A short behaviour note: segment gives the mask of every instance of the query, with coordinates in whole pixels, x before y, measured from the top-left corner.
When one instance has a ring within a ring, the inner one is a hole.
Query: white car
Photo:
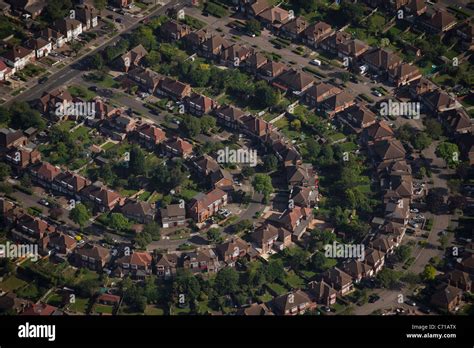
[[[310,61],[310,64],[313,65],[317,66],[321,66],[321,64],[322,64],[320,60],[316,59],[314,59]]]
[[[419,210],[415,208],[413,208],[409,210],[411,211],[409,212],[414,213],[419,213]]]

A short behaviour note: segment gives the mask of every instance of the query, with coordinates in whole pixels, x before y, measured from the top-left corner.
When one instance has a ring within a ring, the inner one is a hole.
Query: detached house
[[[272,83],[272,85],[284,91],[288,91],[296,95],[300,95],[314,84],[314,79],[308,74],[303,72],[299,72],[293,69],[291,69],[280,73]]]
[[[284,24],[291,20],[290,13],[286,10],[279,7],[273,7],[265,10],[261,12],[258,16],[258,18],[261,22],[263,26],[270,30],[277,30],[281,28]]]
[[[193,198],[189,204],[188,207],[190,217],[196,222],[201,223],[208,219],[209,217],[213,216],[216,212],[227,204],[228,197],[227,193],[220,189],[217,188],[205,194],[204,193],[200,193]]]
[[[214,35],[201,44],[201,50],[204,57],[218,60],[223,51],[230,47],[232,44],[228,40],[221,36]]]
[[[283,250],[287,247],[292,244],[291,237],[291,232],[282,227],[278,227],[266,221],[264,224],[258,227],[255,231],[251,233],[251,239],[256,247],[258,252],[262,254],[266,254],[273,249],[277,251]]]
[[[447,313],[456,311],[456,310],[461,302],[462,296],[462,290],[458,288],[448,284],[442,284],[437,288],[435,293],[431,296],[431,304],[436,307]]]
[[[147,224],[153,222],[155,219],[156,212],[154,206],[150,203],[139,201],[128,200],[120,209],[123,215],[129,219],[136,221],[143,224]]]
[[[250,249],[250,245],[246,242],[239,238],[235,238],[227,242],[220,244],[216,246],[216,250],[217,254],[222,261],[226,264],[230,266],[234,266],[236,261],[241,258],[246,256]]]
[[[176,275],[177,266],[178,262],[178,256],[175,254],[158,254],[156,258],[156,264],[155,262],[156,272],[157,276],[161,278],[168,279]]]
[[[183,268],[188,269],[194,273],[208,272],[206,273],[216,273],[219,269],[219,263],[216,255],[212,249],[207,249],[203,248],[198,250],[194,252],[188,252],[183,254],[182,258]]]
[[[275,221],[280,225],[292,233],[292,240],[295,241],[300,240],[302,236],[306,231],[313,218],[312,209],[308,208],[296,206],[294,208],[285,210],[281,216]]]
[[[111,255],[109,250],[98,245],[87,243],[82,247],[75,249],[74,255],[75,263],[78,267],[82,267],[97,271],[102,271],[111,258]]]
[[[297,290],[280,296],[276,297],[272,302],[273,311],[277,314],[282,315],[294,315],[303,314],[307,311],[313,310],[316,306],[311,300],[308,295],[304,292],[300,290]]]
[[[129,275],[135,279],[143,279],[152,273],[152,256],[147,252],[140,252],[136,251],[128,255],[125,255],[115,261],[117,268],[114,273],[123,276]]]

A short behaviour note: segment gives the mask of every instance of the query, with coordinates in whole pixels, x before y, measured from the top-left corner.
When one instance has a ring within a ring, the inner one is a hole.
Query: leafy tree
[[[56,20],[61,19],[69,15],[69,11],[72,9],[72,5],[71,0],[48,0],[45,8],[45,12],[44,15],[48,22],[52,22]]]
[[[131,46],[135,47],[136,46],[142,44],[145,49],[149,50],[153,50],[157,48],[158,44],[156,37],[154,34],[152,29],[146,26],[141,26],[133,32],[130,39]]]
[[[145,155],[143,151],[140,147],[136,146],[133,146],[130,152],[129,169],[131,174],[136,175],[141,175],[145,173]]]
[[[444,203],[444,195],[438,190],[433,189],[428,192],[426,199],[427,208],[428,208],[431,212],[436,213],[440,211]]]
[[[217,228],[210,228],[207,233],[207,237],[210,241],[214,243],[218,243],[222,241],[222,238],[220,230]]]
[[[149,234],[152,238],[154,240],[159,240],[160,238],[160,233],[161,229],[159,224],[158,223],[153,221],[154,222],[148,223],[146,224],[143,229],[142,233],[144,233]]]
[[[105,9],[105,8],[107,4],[107,0],[94,0],[94,6],[97,10],[101,11],[101,10]]]
[[[249,33],[257,35],[257,36],[260,35],[261,29],[261,25],[259,21],[253,18],[249,20],[248,20],[245,27],[246,27],[246,31]]]
[[[456,195],[448,198],[448,204],[450,209],[454,212],[455,209],[459,209],[463,210],[467,204],[467,198],[461,195]]]
[[[270,154],[266,156],[265,155],[263,166],[265,171],[268,172],[272,172],[276,170],[278,166],[278,160],[275,155],[271,154]]]
[[[300,131],[301,129],[301,121],[298,119],[293,119],[295,120],[291,121],[290,125],[292,129],[296,131]]]
[[[284,249],[288,252],[286,252],[286,256],[288,259],[291,268],[295,270],[298,270],[304,268],[307,264],[309,256],[308,252],[300,248],[295,247],[290,249]]]
[[[185,116],[182,124],[189,137],[194,137],[200,134],[201,132],[201,123],[199,118],[192,116],[188,115],[186,118]]]
[[[38,111],[31,108],[30,105],[25,102],[14,102],[10,107],[10,122],[9,126],[15,129],[26,129],[32,127],[42,130],[46,127],[46,124],[40,113]]]
[[[90,62],[91,68],[97,70],[102,70],[104,67],[105,62],[101,54],[100,53],[96,53],[91,57]]]
[[[329,267],[327,265],[327,258],[323,253],[318,251],[311,258],[311,265],[315,271],[322,272],[326,271]]]
[[[431,265],[426,265],[421,275],[422,279],[427,281],[434,280],[436,276],[436,269]]]
[[[449,241],[449,237],[446,235],[441,235],[438,241],[439,241],[440,245],[443,250],[447,248]]]
[[[11,171],[10,167],[6,164],[4,163],[0,163],[0,181],[6,180],[5,179],[6,177],[10,175]]]
[[[177,270],[176,278],[174,284],[175,293],[179,296],[180,294],[184,294],[184,298],[188,300],[187,303],[192,302],[197,299],[201,290],[201,286],[199,282],[195,276],[188,270],[182,269]]]
[[[400,278],[400,273],[388,268],[384,268],[378,273],[377,278],[383,287],[392,289],[396,287]]]
[[[121,231],[129,229],[131,225],[130,221],[122,214],[120,213],[111,213],[108,219],[108,226],[113,229],[116,230]]]
[[[201,119],[200,121],[201,127],[201,132],[205,133],[209,133],[210,131],[216,127],[216,119],[213,117],[208,115],[204,115]]]
[[[246,166],[242,168],[241,174],[246,178],[248,178],[254,175],[255,174],[255,170],[254,168],[249,166]]]
[[[411,255],[412,249],[410,246],[406,245],[403,245],[401,246],[395,250],[395,255],[400,262],[406,262]]]
[[[268,264],[267,268],[266,269],[266,277],[267,281],[271,283],[277,280],[281,280],[280,281],[284,279],[285,273],[284,266],[282,260],[278,259],[276,260],[271,260]]]
[[[214,283],[214,287],[217,292],[221,295],[231,294],[237,291],[239,287],[239,275],[235,269],[230,267],[226,267],[218,272]]]
[[[425,149],[429,147],[431,145],[432,139],[424,132],[423,132],[413,136],[412,140],[412,144],[415,149],[420,151]]]
[[[439,121],[436,120],[431,118],[428,118],[425,122],[425,126],[427,130],[429,130],[430,137],[435,140],[439,140],[440,138],[443,134],[443,130],[442,126]]]
[[[74,208],[70,210],[69,216],[71,219],[73,221],[81,227],[81,229],[84,227],[88,220],[92,217],[91,214],[85,205],[81,203],[77,203]]]
[[[453,143],[447,142],[441,142],[443,143],[439,144],[436,150],[436,155],[444,159],[448,165],[449,166],[453,166],[459,163],[459,149],[457,145]]]
[[[264,195],[264,201],[268,200],[270,194],[273,193],[274,189],[272,185],[271,179],[272,178],[268,176],[263,174],[256,174],[253,179],[252,183],[254,190]]]
[[[263,108],[271,107],[276,105],[280,102],[281,94],[276,90],[270,86],[264,81],[260,81],[255,84],[255,103],[258,107]]]
[[[6,124],[10,123],[11,117],[11,113],[9,109],[5,107],[1,106],[0,107],[0,123],[5,124]]]

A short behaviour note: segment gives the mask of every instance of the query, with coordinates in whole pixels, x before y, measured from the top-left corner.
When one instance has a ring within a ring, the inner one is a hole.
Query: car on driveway
[[[416,302],[410,299],[408,299],[404,302],[408,305],[411,306],[416,306]]]
[[[419,213],[419,210],[415,208],[409,210],[411,211],[409,212],[414,213]]]
[[[370,303],[374,303],[380,299],[380,296],[376,294],[373,294],[369,296],[368,302]]]
[[[45,199],[40,199],[38,203],[44,206],[49,207],[50,205],[50,203]]]

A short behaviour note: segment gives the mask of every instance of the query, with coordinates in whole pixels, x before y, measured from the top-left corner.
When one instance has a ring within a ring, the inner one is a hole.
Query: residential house
[[[351,64],[355,61],[359,59],[363,54],[369,50],[370,46],[364,42],[360,40],[356,39],[351,39],[341,43],[337,47],[338,56],[346,62]]]
[[[335,267],[323,272],[322,279],[334,289],[337,290],[337,295],[344,296],[354,290],[353,280],[351,276],[340,269]]]
[[[51,164],[47,162],[43,162],[33,165],[29,170],[31,177],[32,181],[42,186],[47,188],[51,188],[54,180],[61,172],[60,168]]]
[[[233,44],[223,37],[217,35],[213,35],[208,39],[201,44],[202,55],[207,58],[214,59],[218,60],[220,57],[223,51],[230,47]]]
[[[307,187],[297,186],[292,188],[290,192],[289,201],[294,203],[295,205],[306,208],[311,208],[315,206],[319,200],[318,194],[318,190],[313,187]]]
[[[225,170],[226,169],[219,168],[219,169],[215,171],[210,174],[210,178],[211,184],[213,188],[218,188],[226,192],[232,191],[233,189],[233,178],[229,171]]]
[[[303,314],[307,311],[315,310],[316,304],[312,302],[308,295],[304,291],[300,290],[296,290],[283,295],[277,297],[273,299],[272,304],[273,310],[276,314],[281,315],[294,315]]]
[[[192,93],[190,97],[186,99],[186,106],[188,111],[192,114],[197,116],[201,116],[210,112],[216,107],[216,102],[212,99],[202,94]]]
[[[331,306],[336,303],[337,295],[337,291],[333,288],[327,283],[323,280],[319,281],[312,281],[308,283],[308,289],[309,295],[313,298],[314,302],[327,306]]]
[[[308,187],[317,187],[318,176],[314,171],[311,164],[304,164],[300,165],[292,165],[285,167],[286,175],[287,182],[290,189],[295,186]]]
[[[461,105],[456,99],[445,92],[439,89],[433,91],[425,93],[422,97],[422,101],[431,112],[438,113],[456,109],[461,107]]]
[[[202,44],[208,40],[208,35],[206,31],[201,29],[202,30],[197,30],[192,32],[185,36],[183,40],[187,48],[191,51],[196,52],[200,51],[200,48]]]
[[[402,63],[394,68],[389,70],[388,75],[389,73],[389,81],[398,87],[411,83],[413,81],[420,79],[422,75],[419,69],[412,65],[406,63]]]
[[[174,100],[178,100],[180,101],[187,97],[191,95],[192,90],[190,85],[167,77],[166,77],[159,82],[158,87],[157,94],[169,97]]]
[[[323,40],[334,34],[334,31],[330,25],[324,22],[320,21],[315,23],[308,26],[304,31],[302,37],[302,41],[309,46],[314,48],[318,48]]]
[[[75,263],[78,267],[82,267],[97,271],[102,271],[107,264],[111,260],[111,255],[109,250],[101,246],[89,243],[85,243],[82,247],[75,249],[74,254],[74,259]]]
[[[414,81],[409,84],[409,89],[408,89],[411,97],[416,100],[420,100],[424,94],[432,91],[436,89],[436,86],[429,80],[423,77],[421,79],[417,80]]]
[[[142,224],[148,224],[155,221],[156,210],[153,204],[141,201],[128,200],[120,209],[121,213],[126,217],[131,220],[137,221]]]
[[[454,28],[457,24],[456,17],[448,12],[444,10],[438,10],[430,16],[425,12],[425,17],[423,23],[427,29],[435,33],[443,33],[448,31]]]
[[[366,53],[363,57],[364,62],[369,66],[369,69],[380,75],[390,70],[395,68],[402,63],[402,59],[398,56],[392,52],[385,49],[378,48],[372,51]]]
[[[306,101],[310,106],[314,107],[320,104],[325,100],[333,96],[342,92],[343,91],[339,88],[330,84],[324,83],[322,82],[317,84],[313,85],[306,91],[305,96]]]
[[[26,41],[25,43],[25,47],[34,51],[36,60],[46,56],[52,51],[53,47],[52,42],[49,41],[41,37],[37,37],[39,38],[32,38]]]
[[[145,69],[138,67],[133,69],[128,72],[128,77],[139,84],[146,91],[151,94],[155,93],[159,84],[163,80],[163,76],[149,69]]]
[[[182,261],[184,269],[189,269],[191,272],[196,273],[206,272],[207,273],[216,273],[219,269],[219,263],[216,255],[212,249],[202,248],[192,252],[187,252],[182,255]]]
[[[38,244],[40,250],[44,250],[46,246],[48,241],[46,237],[50,234],[56,231],[56,228],[43,219],[27,214],[22,214],[17,220],[15,226],[11,231],[12,239],[18,242],[25,242],[33,244]]]
[[[388,140],[382,140],[377,142],[371,146],[369,150],[371,152],[373,161],[376,163],[387,161],[403,160],[406,156],[406,152],[402,144],[399,140],[395,139],[390,139]]]
[[[99,211],[104,212],[113,210],[116,206],[122,202],[122,198],[120,194],[112,190],[105,186],[101,185],[101,183],[95,183],[84,188],[81,192],[82,197],[92,202]]]
[[[411,14],[418,16],[419,16],[426,12],[427,8],[427,4],[426,6],[425,0],[410,0],[409,4],[406,6],[406,10]]]
[[[357,104],[345,110],[344,114],[339,118],[341,120],[347,124],[357,133],[361,133],[365,129],[375,124],[376,122],[376,115],[369,109],[365,106],[361,104]]]
[[[19,173],[31,165],[41,161],[41,154],[39,150],[35,147],[30,147],[30,144],[25,146],[21,145],[18,147],[14,147],[7,151],[4,158],[6,162],[8,162],[16,173]]]
[[[377,121],[363,130],[362,138],[363,142],[369,145],[375,143],[382,141],[388,141],[394,138],[394,133],[392,129],[387,122],[383,121]]]
[[[337,54],[337,47],[338,49],[339,44],[343,43],[351,39],[352,38],[351,34],[348,33],[343,31],[338,31],[322,40],[320,44],[319,44],[321,48],[334,54]]]
[[[273,221],[277,222],[281,226],[292,233],[292,240],[296,241],[300,240],[302,236],[306,231],[313,218],[312,210],[310,208],[295,206],[296,207],[285,210],[278,218]]]
[[[99,11],[92,6],[88,5],[84,5],[76,8],[75,13],[77,21],[78,20],[81,22],[83,27],[82,30],[84,32],[90,29],[94,28],[98,26],[98,19]]]
[[[3,151],[8,149],[17,148],[26,145],[28,140],[21,130],[16,130],[9,128],[0,128],[0,149]]]
[[[280,29],[280,30],[279,34],[284,37],[293,40],[298,40],[303,32],[307,29],[309,24],[305,18],[300,16],[299,16],[283,25]]]
[[[4,61],[0,59],[0,83],[3,81],[5,81],[11,77],[15,72],[15,70],[7,66]]]
[[[408,223],[409,215],[409,199],[401,199],[394,202],[390,202],[386,203],[385,214],[386,219],[395,222],[405,225]]]
[[[274,313],[268,308],[266,304],[262,303],[258,304],[259,303],[254,303],[250,305],[249,306],[240,308],[236,313],[236,315],[249,316],[274,315]]]
[[[162,225],[163,228],[167,228],[174,227],[184,226],[186,222],[186,212],[185,207],[180,204],[170,204],[165,207],[160,209]]]
[[[272,250],[280,251],[291,245],[291,232],[282,227],[278,227],[270,223],[266,222],[251,233],[251,240],[253,241],[258,252],[262,254],[266,254]]]
[[[263,26],[270,30],[278,30],[287,22],[292,19],[289,12],[283,8],[277,7],[271,7],[261,12],[257,17],[261,22]]]
[[[66,42],[66,37],[60,32],[48,27],[40,31],[39,36],[41,38],[42,38],[51,43],[52,47],[51,49],[54,50],[63,47]]]
[[[17,11],[25,15],[29,15],[32,19],[36,19],[43,11],[47,4],[47,0],[8,0],[12,10]]]
[[[228,105],[224,105],[219,107],[215,110],[215,114],[217,118],[217,121],[225,126],[231,128],[236,129],[240,126],[240,121],[245,114],[241,109]]]
[[[170,279],[176,275],[177,266],[178,262],[178,256],[175,254],[158,254],[156,258],[155,269],[156,267],[156,273],[158,277],[166,279]]]
[[[262,79],[269,81],[272,80],[287,70],[287,66],[284,63],[272,61],[268,61],[268,62],[262,65],[257,71],[257,76]]]
[[[166,135],[164,131],[151,123],[143,123],[135,129],[136,137],[140,144],[148,149],[153,150],[161,143],[166,140]]]
[[[354,96],[346,91],[342,91],[342,92],[334,95],[329,98],[325,99],[322,104],[322,108],[323,108],[325,113],[329,118],[333,118],[336,114],[341,112],[350,107],[356,103]]]
[[[271,6],[267,0],[257,0],[253,1],[241,1],[240,10],[242,12],[246,13],[249,18],[254,18],[256,17],[265,10],[271,7]]]
[[[220,244],[216,246],[216,252],[220,260],[222,260],[225,264],[230,266],[234,266],[237,260],[246,256],[250,249],[250,245],[246,242],[239,238],[234,238],[229,241]]]
[[[226,192],[218,188],[216,188],[211,191],[207,193],[200,193],[194,197],[188,205],[189,215],[193,220],[199,223],[203,222],[215,214],[218,210],[227,205],[228,196]]]
[[[22,69],[28,64],[35,60],[35,51],[21,46],[14,46],[14,47],[4,52],[1,57],[6,64],[17,71]]]
[[[72,253],[77,246],[76,240],[70,236],[64,233],[60,232],[54,232],[48,235],[48,239],[49,239],[48,243],[48,247],[53,250],[56,250],[60,254],[68,255]]]
[[[162,148],[165,155],[172,157],[180,157],[185,159],[191,156],[193,151],[193,147],[192,144],[183,139],[179,137],[173,137],[162,143]]]
[[[230,67],[239,67],[244,65],[245,60],[249,58],[254,51],[253,49],[243,45],[238,44],[234,44],[229,47],[225,48],[221,53],[221,64],[226,65]]]
[[[461,38],[462,42],[461,44],[463,48],[464,49],[470,51],[474,50],[474,25],[470,23],[467,23],[456,31],[457,35]]]
[[[174,20],[170,20],[162,24],[159,29],[160,31],[160,36],[167,41],[177,41],[183,39],[187,35],[191,33],[191,28],[187,25],[178,22]]]
[[[462,291],[470,292],[472,288],[472,282],[471,278],[468,273],[462,271],[457,269],[454,270],[446,274],[446,281],[451,285],[458,288],[464,290]]]
[[[147,252],[142,252],[134,251],[133,253],[129,253],[123,256],[115,261],[117,268],[113,273],[123,276],[129,275],[135,279],[143,279],[152,273],[152,262],[153,260],[151,254]]]
[[[140,63],[143,58],[148,54],[148,51],[140,44],[129,51],[120,56],[118,60],[120,68],[124,71],[127,72],[130,70],[140,66]]]
[[[40,303],[32,303],[28,304],[20,315],[23,316],[52,316],[63,315],[64,313],[56,307],[47,304],[42,302],[38,302]]]
[[[455,109],[444,112],[438,115],[439,120],[444,124],[451,134],[455,135],[472,133],[473,125],[470,117],[464,108]]]
[[[74,100],[71,94],[66,90],[65,90],[59,88],[52,91],[43,92],[42,96],[35,103],[42,113],[46,113],[51,118],[55,120],[59,120],[68,117],[68,107]]]
[[[374,275],[378,273],[382,269],[385,262],[385,253],[377,249],[367,248],[365,250],[365,263],[371,267],[372,267],[373,273]]]
[[[268,62],[268,58],[263,54],[260,52],[256,52],[254,53],[253,53],[245,60],[244,65],[246,70],[252,74],[256,74],[259,69],[265,64]]]
[[[448,284],[442,284],[437,288],[435,293],[431,297],[430,303],[434,306],[447,313],[450,312],[455,312],[458,308],[461,302],[462,296],[462,290],[458,288]]]
[[[83,33],[83,27],[81,22],[75,19],[69,18],[61,19],[54,22],[54,29],[59,32],[63,34],[67,42],[70,42],[74,40],[78,39],[79,35]]]
[[[85,187],[90,185],[91,183],[88,179],[76,173],[69,171],[59,173],[54,179],[50,187],[55,191],[59,193],[79,200],[80,196],[80,193]]]
[[[309,74],[302,72],[297,71],[293,69],[285,71],[278,75],[272,83],[276,87],[286,92],[287,91],[299,96],[313,85],[315,81]]]
[[[393,253],[396,246],[395,242],[389,237],[385,236],[380,236],[376,238],[369,242],[369,246],[374,249],[381,251],[385,254],[389,254]]]
[[[191,163],[194,169],[200,174],[207,177],[208,176],[214,172],[219,170],[219,164],[210,156],[206,154],[203,155],[193,160]]]
[[[351,276],[353,278],[354,282],[358,283],[359,282],[364,278],[372,277],[374,275],[374,271],[371,266],[370,266],[366,263],[362,262],[358,260],[352,259],[344,264],[343,268],[345,272]]]

